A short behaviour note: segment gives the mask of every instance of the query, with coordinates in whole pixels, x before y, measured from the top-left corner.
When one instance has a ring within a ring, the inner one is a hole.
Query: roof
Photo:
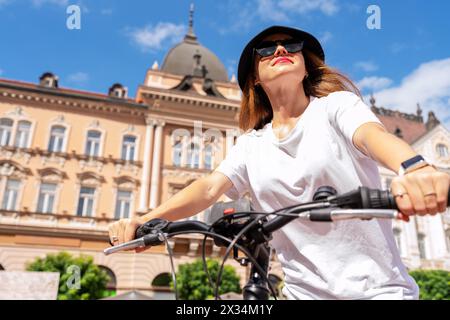
[[[82,99],[98,101],[109,102],[120,105],[127,105],[137,107],[145,107],[147,106],[137,103],[133,98],[115,98],[105,94],[91,92],[66,88],[48,88],[41,85],[36,84],[22,81],[12,80],[0,78],[0,88],[7,88],[12,89],[25,90],[31,92],[42,93],[78,99]]]
[[[427,132],[426,126],[422,121],[422,123],[414,121],[409,120],[397,115],[395,116],[386,116],[377,114],[377,116],[389,132],[395,134],[398,128],[401,130],[401,136],[407,143],[411,144],[422,136]]]
[[[199,43],[193,29],[193,8],[191,5],[189,25],[189,29],[182,42],[170,49],[162,65],[161,70],[168,73],[185,76],[190,75],[209,78],[216,81],[227,82],[228,80],[228,75],[225,67],[215,54]]]
[[[389,132],[398,136],[410,144],[411,144],[422,136],[427,133],[429,128],[433,127],[429,124],[430,116],[426,123],[424,123],[422,115],[422,110],[418,104],[416,114],[410,114],[377,106],[375,105],[376,101],[373,95],[370,100],[371,108],[372,112],[376,115]]]

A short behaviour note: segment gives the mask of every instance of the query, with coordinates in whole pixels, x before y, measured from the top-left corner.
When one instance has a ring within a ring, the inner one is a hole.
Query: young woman
[[[212,174],[191,184],[154,210],[142,217],[121,220],[112,224],[109,229],[111,241],[116,244],[132,240],[137,227],[150,219],[161,218],[173,221],[193,215],[212,205],[224,193],[231,198],[236,199],[248,192],[255,210],[268,212],[284,207],[311,200],[315,190],[322,185],[333,186],[340,194],[362,185],[381,189],[377,163],[400,174],[392,182],[391,187],[404,220],[408,220],[410,215],[434,214],[445,211],[450,178],[448,174],[439,172],[422,158],[404,141],[387,132],[378,119],[361,100],[357,89],[350,80],[324,63],[324,51],[315,37],[303,31],[291,28],[275,26],[264,30],[252,39],[242,52],[238,72],[239,84],[243,92],[239,124],[244,133],[238,139],[236,144]],[[382,220],[362,221],[346,221],[326,224],[295,220],[275,233],[271,244],[275,249],[285,275],[285,286],[282,292],[290,299],[418,299],[418,287],[406,271],[396,248],[390,221]]]

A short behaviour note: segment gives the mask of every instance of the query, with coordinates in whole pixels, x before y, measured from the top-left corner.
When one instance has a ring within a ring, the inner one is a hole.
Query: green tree
[[[192,263],[188,263],[179,265],[179,269],[176,275],[177,287],[179,298],[189,300],[202,300],[214,297],[214,288],[210,286],[207,275],[204,271],[203,264],[201,259],[197,259]],[[222,275],[220,288],[219,289],[219,294],[231,292],[241,293],[242,291],[240,287],[239,278],[233,266],[225,265]],[[208,271],[215,286],[220,265],[218,261],[211,259],[207,259],[207,263]],[[171,280],[171,288],[174,289],[173,283]]]
[[[49,254],[44,258],[37,258],[26,267],[28,271],[60,272],[60,277],[58,295],[58,300],[91,300],[105,297],[115,294],[105,289],[110,278],[105,271],[101,270],[98,266],[93,263],[93,258],[89,256],[83,255],[79,257],[74,257],[66,252],[61,252],[57,254]],[[76,278],[79,273],[79,288],[69,284],[73,284]]]
[[[420,289],[420,299],[425,300],[450,300],[450,272],[442,270],[416,270],[409,273],[416,281]]]

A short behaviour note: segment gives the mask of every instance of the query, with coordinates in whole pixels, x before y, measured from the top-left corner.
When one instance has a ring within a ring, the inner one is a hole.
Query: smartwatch
[[[408,173],[423,167],[431,165],[430,163],[425,160],[425,158],[420,155],[411,158],[401,163],[398,173],[399,176],[402,176]]]

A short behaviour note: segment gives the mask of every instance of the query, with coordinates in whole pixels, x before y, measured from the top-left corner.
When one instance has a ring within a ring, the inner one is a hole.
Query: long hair
[[[306,95],[320,98],[328,95],[333,92],[340,91],[350,91],[361,97],[359,89],[356,86],[349,78],[337,70],[330,67],[324,63],[324,61],[308,50],[303,49],[302,52],[304,57],[306,70],[309,76],[303,80],[303,87]],[[271,104],[266,94],[260,85],[255,85],[256,80],[255,75],[255,64],[250,73],[245,85],[241,102],[241,108],[239,116],[239,126],[244,132],[253,129],[257,130],[263,128],[265,124],[271,122],[273,115]]]

